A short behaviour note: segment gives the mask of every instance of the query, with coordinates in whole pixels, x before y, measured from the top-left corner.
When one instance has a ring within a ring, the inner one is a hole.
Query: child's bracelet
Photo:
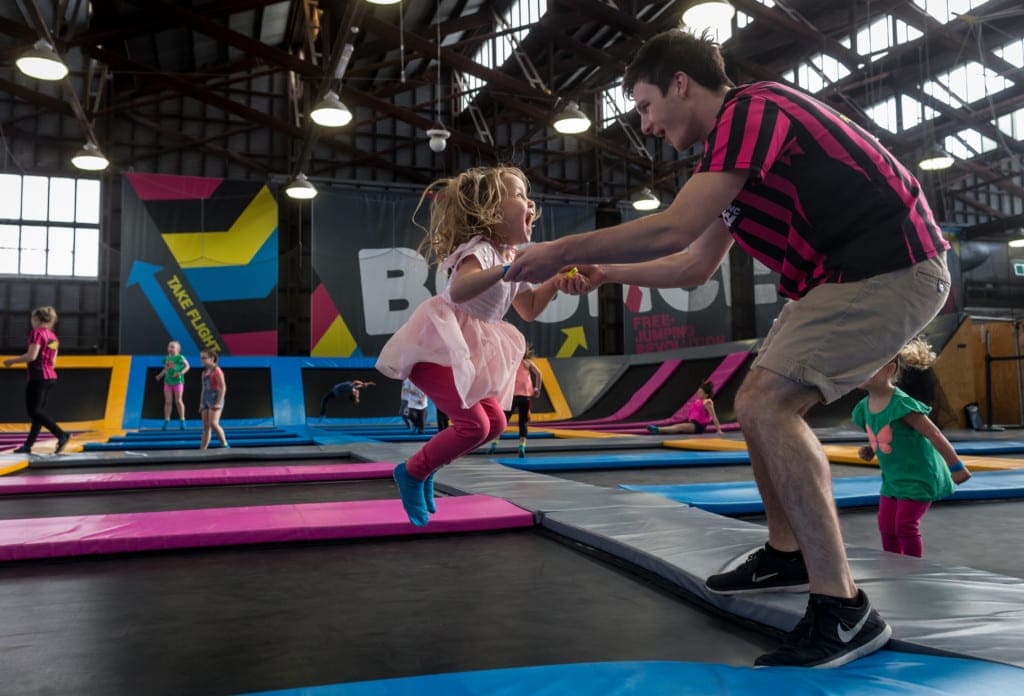
[[[954,473],[962,471],[966,468],[963,462],[958,460],[955,464],[949,467],[949,472]]]
[[[506,264],[502,265],[502,272],[501,276],[504,277],[508,271],[511,265],[512,264]]]

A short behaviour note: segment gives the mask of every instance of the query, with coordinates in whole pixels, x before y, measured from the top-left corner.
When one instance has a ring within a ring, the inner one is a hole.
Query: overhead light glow
[[[101,171],[105,169],[109,166],[109,161],[95,144],[91,142],[87,142],[71,159],[72,165],[79,169],[89,171]]]
[[[44,39],[39,39],[34,46],[26,51],[16,60],[16,64],[20,71],[30,77],[41,80],[50,81],[62,80],[69,72],[68,68],[51,44]]]
[[[293,199],[300,200],[309,200],[314,198],[318,192],[314,185],[309,181],[304,173],[299,173],[292,182],[289,183],[285,188],[286,195]]]
[[[589,129],[591,124],[590,120],[581,110],[576,102],[570,100],[555,119],[553,124],[556,131],[563,134],[576,134],[581,133]]]

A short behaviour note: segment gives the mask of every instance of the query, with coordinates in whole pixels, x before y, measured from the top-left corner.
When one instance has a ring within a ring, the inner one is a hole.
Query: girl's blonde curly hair
[[[937,356],[931,346],[923,336],[919,336],[911,341],[902,348],[896,357],[897,371],[894,379],[898,380],[902,372],[907,368],[918,370],[927,370],[936,362]]]
[[[503,218],[502,203],[509,193],[503,177],[510,175],[520,179],[528,190],[529,184],[525,174],[518,168],[510,166],[470,168],[452,177],[437,179],[426,188],[414,213],[413,220],[426,234],[418,249],[429,264],[441,263],[459,246],[475,236],[480,236],[499,246],[507,243],[496,229]],[[427,198],[431,198],[429,226],[425,228],[414,220]]]

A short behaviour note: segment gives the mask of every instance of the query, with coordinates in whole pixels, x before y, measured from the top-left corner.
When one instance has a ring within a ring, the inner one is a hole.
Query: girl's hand
[[[874,459],[874,451],[871,446],[867,445],[860,447],[858,451],[858,456],[863,460],[869,462]]]
[[[160,382],[163,378],[163,375],[158,373],[155,377],[156,381]]]
[[[961,470],[956,472],[951,472],[952,480],[958,485],[970,479],[971,477],[971,472],[965,468]]]
[[[588,293],[595,289],[604,282],[605,276],[600,266],[579,264],[561,270],[556,276],[556,288],[560,291],[573,295],[580,295]]]

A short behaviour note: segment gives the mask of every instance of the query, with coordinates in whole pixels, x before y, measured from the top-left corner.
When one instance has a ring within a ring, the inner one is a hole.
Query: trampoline
[[[743,665],[771,646],[771,639],[678,601],[662,584],[639,581],[596,553],[582,553],[547,531],[532,529],[405,539],[377,538],[348,541],[218,548],[8,564],[0,581],[0,604],[6,615],[0,644],[20,646],[5,652],[7,690],[30,694],[58,685],[62,692],[118,694],[231,693],[462,670],[609,660],[688,659]],[[246,505],[295,500],[377,498],[395,493],[386,481],[339,485],[309,484],[4,497],[0,501],[0,517],[78,514],[97,510],[172,510],[198,505]]]
[[[429,526],[406,537],[263,539],[261,543],[8,562],[0,579],[0,608],[6,615],[0,638],[12,692],[128,693],[295,693],[322,685],[324,694],[425,693],[463,683],[488,694],[487,674],[518,680],[509,693],[531,693],[527,674],[543,674],[553,685],[571,683],[574,664],[597,663],[591,674],[638,674],[636,685],[681,678],[764,679],[748,666],[794,624],[802,611],[802,597],[717,600],[701,593],[702,579],[764,541],[757,516],[732,521],[655,496],[618,490],[620,483],[660,484],[750,480],[749,466],[713,462],[695,466],[534,473],[501,466],[497,456],[478,452],[446,468],[439,477],[440,508],[491,496],[542,525],[512,530],[462,531]],[[215,512],[219,519],[264,514],[264,506],[396,505],[397,492],[389,480],[276,482],[277,469],[298,470],[405,460],[419,443],[367,441],[328,445],[200,451],[93,452],[36,459],[18,478],[166,475],[167,487],[0,495],[0,521],[37,520],[39,525],[78,515],[163,515],[169,521]],[[894,613],[904,581],[919,595],[941,597],[942,586],[970,580],[984,610],[1020,604],[1020,581],[1009,577],[998,587],[983,570],[1024,578],[1024,565],[1015,552],[998,567],[971,562],[977,571],[924,567],[882,554],[864,511],[844,512],[843,522],[865,546],[850,553],[856,576],[872,578],[868,591],[898,632],[893,648],[964,654],[977,686],[1017,676],[1016,666],[983,671],[986,658],[1020,666],[1019,621],[1006,613],[986,620],[973,640],[936,634],[915,617]],[[651,438],[601,440],[548,438],[531,443],[529,460],[542,461],[541,451],[586,461],[599,449],[604,459],[688,455],[663,448]],[[913,661],[889,650],[824,683],[835,692],[847,677],[863,694],[894,666]],[[834,475],[863,476],[863,467],[835,465]],[[953,566],[959,564],[935,543],[934,557]],[[1021,534],[1007,521],[1003,544]],[[236,483],[208,485],[223,471]],[[936,507],[924,521],[941,523],[943,510]],[[961,522],[957,540],[971,547]],[[941,668],[919,668],[938,679]],[[295,429],[299,436],[325,429]]]

